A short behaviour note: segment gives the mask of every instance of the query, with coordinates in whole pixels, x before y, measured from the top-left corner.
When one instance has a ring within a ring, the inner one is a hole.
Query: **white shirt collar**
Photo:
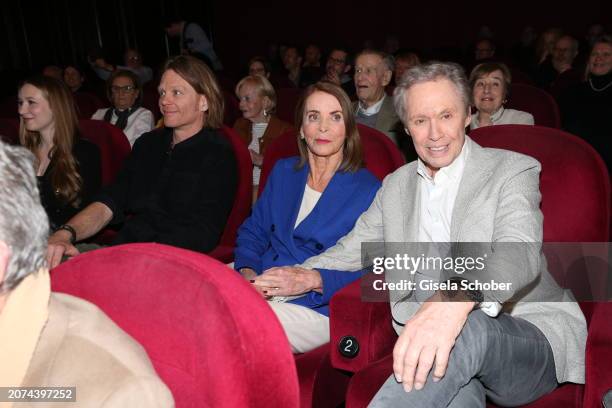
[[[505,109],[503,105],[497,110],[497,111],[492,114],[490,118],[492,123],[495,125],[496,124],[500,121],[505,111]],[[474,129],[480,127],[480,123],[478,119],[478,114],[473,114],[475,115],[472,115],[473,126],[471,126],[471,129]]]
[[[380,110],[381,108],[386,95],[383,94],[383,97],[377,102],[368,108],[366,109],[363,108],[361,101],[358,102],[358,106],[357,113],[360,113],[369,116],[377,114]]]

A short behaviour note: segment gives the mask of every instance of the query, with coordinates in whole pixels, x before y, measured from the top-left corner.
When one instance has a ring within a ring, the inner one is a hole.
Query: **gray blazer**
[[[561,289],[548,272],[545,258],[541,251],[543,216],[539,208],[541,197],[539,189],[540,164],[533,158],[516,153],[498,149],[483,148],[466,136],[470,149],[454,206],[451,223],[451,242],[527,242],[535,244],[520,246],[522,253],[511,256],[493,256],[486,261],[498,281],[512,283],[512,291],[495,292],[497,297],[486,299],[503,303],[502,311],[529,321],[541,330],[550,343],[553,351],[558,382],[584,383],[584,358],[587,332],[585,319],[579,307],[570,294]],[[368,265],[361,265],[361,242],[416,242],[418,238],[420,203],[417,162],[413,161],[386,177],[371,206],[358,220],[353,230],[324,253],[305,261],[303,267],[356,271]],[[420,305],[416,302],[402,301],[410,292],[391,291],[390,296],[393,319],[403,323],[414,314]],[[385,272],[386,282],[394,282],[407,277],[404,270],[402,275]],[[403,328],[394,322],[394,326],[399,335]]]
[[[403,126],[397,114],[393,105],[393,98],[385,94],[384,99],[377,117],[375,127],[378,130],[384,133],[397,145],[400,136],[403,134],[404,130]],[[356,111],[358,107],[358,100],[352,103],[354,111]]]

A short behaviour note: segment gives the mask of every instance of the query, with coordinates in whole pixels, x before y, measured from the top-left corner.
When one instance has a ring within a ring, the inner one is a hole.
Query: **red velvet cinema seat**
[[[95,94],[87,92],[83,92],[79,91],[74,93],[73,94],[75,105],[79,119],[88,119],[99,109],[106,107],[104,102],[98,98]]]
[[[512,83],[508,100],[507,107],[531,113],[534,117],[535,125],[557,128],[561,128],[561,122],[559,108],[554,98],[547,92],[535,86],[523,83]]]
[[[55,268],[51,274],[52,290],[78,296],[95,304],[145,348],[158,374],[171,390],[178,408],[229,407],[267,407],[290,408],[298,406],[298,383],[291,350],[281,327],[270,308],[245,280],[221,263],[205,255],[160,244],[129,244],[85,253]]]
[[[302,407],[335,407],[343,401],[349,378],[345,373],[332,367],[329,356],[330,352],[330,345],[326,344],[307,353],[296,355],[296,362],[300,384],[300,398]],[[377,130],[358,124],[358,128],[363,146],[365,167],[381,180],[388,174],[394,171],[404,164],[403,156],[394,143],[385,135]],[[290,130],[278,137],[268,149],[265,156],[260,181],[260,195],[268,176],[277,160],[288,157],[299,155],[297,145],[296,130]]]
[[[302,93],[302,89],[293,87],[289,88],[280,88],[276,90],[277,97],[276,112],[277,117],[286,122],[293,124],[295,120],[294,116],[297,105]]]
[[[544,242],[607,242],[609,237],[610,205],[610,182],[607,170],[602,160],[592,147],[579,138],[556,129],[535,126],[513,125],[501,125],[475,129],[469,136],[483,146],[512,150],[535,157],[542,165],[540,188],[542,195],[541,207],[544,215]],[[361,301],[360,282],[355,282],[335,295],[330,305],[331,323],[332,365],[337,368],[356,373],[351,380],[346,401],[346,407],[365,407],[392,371],[392,357],[390,353],[397,337],[391,326],[391,318],[388,302],[369,303]],[[586,357],[586,385],[564,384],[552,393],[526,406],[531,408],[560,407],[600,407],[603,393],[612,387],[612,304],[608,302],[579,302],[587,320],[588,330]],[[353,358],[344,357],[339,351],[340,340],[347,335],[353,336],[359,342],[359,353]]]
[[[396,146],[387,136],[375,129],[357,123],[357,125],[363,147],[364,161],[365,167],[381,180],[388,174],[394,171],[405,163],[403,156]],[[268,148],[263,162],[259,188],[259,195],[263,190],[265,183],[277,160],[299,155],[297,143],[297,130],[292,129],[279,136]]]
[[[232,209],[228,218],[225,228],[218,245],[209,255],[222,262],[228,263],[233,261],[233,255],[238,229],[250,213],[252,201],[252,163],[248,149],[234,130],[224,125],[221,129],[222,133],[229,139],[233,147],[238,167],[238,185]]]
[[[0,140],[6,143],[14,145],[19,145],[19,120],[12,118],[0,118]]]
[[[125,160],[129,155],[131,151],[131,147],[127,138],[121,129],[104,121],[87,119],[81,119],[79,122],[79,127],[82,134],[82,137],[97,145],[100,151],[101,156],[102,174],[102,185],[105,186],[113,182],[122,167]]]

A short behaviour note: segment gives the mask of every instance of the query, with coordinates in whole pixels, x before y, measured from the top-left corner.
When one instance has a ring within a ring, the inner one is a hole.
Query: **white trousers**
[[[314,349],[328,342],[330,338],[329,321],[328,317],[303,306],[297,305],[290,303],[281,303],[270,301],[268,303],[275,313],[282,325],[290,343],[293,353],[304,353]]]

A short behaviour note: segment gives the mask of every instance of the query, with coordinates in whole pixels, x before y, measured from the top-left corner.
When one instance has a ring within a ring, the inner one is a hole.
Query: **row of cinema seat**
[[[479,129],[471,133],[472,137],[484,146],[504,148],[528,154],[538,159],[543,165],[541,184],[544,219],[544,241],[549,242],[604,242],[608,240],[610,220],[610,184],[608,174],[600,158],[590,146],[578,138],[555,129],[536,126],[505,125]],[[300,406],[337,406],[346,398],[346,407],[365,406],[382,381],[389,375],[389,353],[396,338],[390,324],[388,304],[382,303],[365,303],[360,301],[359,282],[342,289],[331,301],[331,343],[297,357],[284,377],[293,379],[297,368]],[[612,317],[612,304],[582,302],[581,306],[589,322],[589,341],[587,351],[587,386],[566,385],[530,407],[564,406],[579,407],[600,400],[605,389],[612,387],[612,374],[608,367],[612,366],[612,329],[607,324]],[[237,229],[250,210],[251,165],[246,148],[231,129],[224,127],[223,132],[232,142],[239,160],[239,191],[220,245],[211,255],[225,262],[231,261]],[[359,126],[364,146],[366,166],[380,179],[403,164],[401,154],[385,136],[375,130]],[[206,389],[210,388],[198,382],[202,378],[190,357],[185,382],[172,376],[185,376],[171,370],[167,379],[163,368],[158,371],[176,393],[181,392],[181,406],[207,406],[198,403],[200,397],[223,402],[223,406],[247,406],[227,404],[223,394],[199,396],[190,394],[189,387]],[[277,159],[297,154],[295,132],[287,132],[270,146],[264,162],[261,187]],[[358,353],[349,359],[338,351],[341,339],[350,334],[360,345]],[[160,330],[152,337],[164,337],[164,328],[135,323],[138,327],[135,334],[130,327],[123,327],[150,349],[143,332]],[[86,255],[59,267],[76,269],[81,274],[87,274]],[[269,394],[267,406],[294,406],[283,395]],[[146,246],[138,246],[146,253],[165,254],[168,262],[174,262],[173,248],[148,250]],[[82,125],[85,136],[98,126],[115,128],[99,121],[83,121]],[[222,313],[204,320],[223,326],[232,314]],[[234,285],[210,289],[231,297]],[[235,384],[234,393],[247,395],[254,391]],[[214,265],[206,256],[197,254],[195,263]],[[145,256],[139,261],[148,267],[159,261]],[[208,356],[219,363],[227,349],[220,347],[217,356]],[[280,363],[274,366],[273,375],[287,368]],[[271,371],[264,363],[257,378]],[[106,302],[101,295],[91,299],[95,303]],[[177,339],[172,347],[183,348],[181,341]],[[177,250],[179,259],[185,256],[185,251]],[[110,312],[100,305],[112,317],[122,311]],[[0,132],[8,121],[0,120]],[[236,276],[230,271],[223,269],[225,275]],[[277,339],[273,346],[286,344]],[[192,341],[192,332],[184,334]],[[257,317],[258,325],[265,318]],[[217,293],[207,299],[219,298]],[[216,353],[213,347],[206,352]],[[71,266],[80,258],[78,266]],[[276,405],[275,398],[283,402]],[[297,388],[290,385],[285,390]],[[15,129],[16,123],[8,122]],[[243,296],[236,293],[237,300]],[[174,353],[166,349],[163,353]],[[108,271],[114,268],[101,268]]]

